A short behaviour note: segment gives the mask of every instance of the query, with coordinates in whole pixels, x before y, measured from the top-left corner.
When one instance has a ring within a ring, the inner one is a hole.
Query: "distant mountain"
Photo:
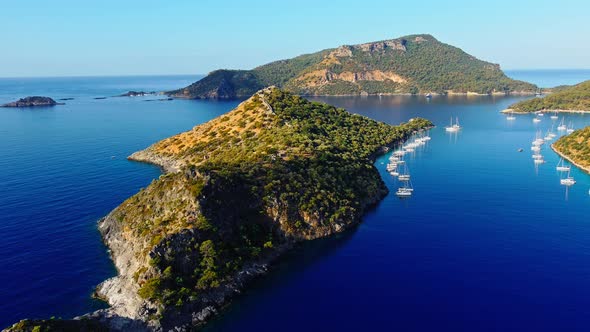
[[[250,96],[261,88],[274,85],[300,95],[349,95],[415,93],[478,93],[482,94],[501,93],[533,93],[537,87],[528,83],[511,79],[504,74],[498,65],[480,60],[455,47],[440,42],[430,35],[412,35],[399,38],[356,45],[346,45],[271,63],[249,70],[216,70],[200,80],[182,89],[167,92],[170,96],[182,98],[219,98],[226,99]]]
[[[519,102],[510,106],[508,110],[511,110],[515,112],[534,112],[544,110],[579,111],[590,111],[590,80],[572,86],[558,87],[553,90],[554,92],[542,98],[535,98]]]

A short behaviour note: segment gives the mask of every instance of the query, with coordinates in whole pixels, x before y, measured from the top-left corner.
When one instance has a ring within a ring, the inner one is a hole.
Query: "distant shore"
[[[312,97],[357,97],[380,96],[421,96],[425,97],[430,96],[532,96],[536,94],[536,92],[528,91],[500,92],[485,93],[469,92],[458,92],[448,91],[445,93],[437,93],[433,92],[425,93],[409,93],[407,92],[391,93],[363,94],[362,93],[356,94],[335,94],[331,95],[317,94],[297,94],[300,96],[305,98]],[[245,98],[248,96],[237,96],[233,98],[205,98],[182,95],[169,94],[164,91],[158,93],[177,99],[201,99],[205,100],[209,99],[228,100],[233,100]]]
[[[501,113],[522,114],[526,114],[547,113],[577,113],[579,114],[590,113],[590,111],[580,110],[574,110],[554,109],[545,109],[537,111],[531,112],[518,111],[513,109],[507,108],[509,109],[502,110]]]
[[[555,144],[551,144],[551,146],[552,150],[575,166],[584,171],[590,174],[590,167],[580,165],[565,154],[557,149],[555,146]]]

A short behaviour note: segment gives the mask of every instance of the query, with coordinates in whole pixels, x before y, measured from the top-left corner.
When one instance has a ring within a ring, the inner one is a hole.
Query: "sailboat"
[[[410,179],[410,175],[408,171],[407,165],[405,163],[404,166],[403,172],[400,173],[398,177],[399,180],[402,181],[409,181]]]
[[[541,122],[541,119],[540,119],[536,117],[534,119],[533,117],[533,122],[536,123]]]
[[[459,124],[458,118],[456,118],[456,122],[457,123],[453,124],[453,119],[451,116],[450,125],[451,126],[445,127],[445,130],[448,132],[458,132],[461,128]]]
[[[516,119],[515,115],[514,117],[512,110],[506,118],[507,120],[512,121]]]
[[[411,182],[407,180],[401,188],[400,186],[396,192],[396,195],[401,198],[408,197],[410,197],[411,196],[413,192],[413,188]]]
[[[570,176],[570,171],[568,171],[567,177],[560,180],[560,184],[568,186],[574,185],[576,182],[573,177]]]
[[[562,121],[561,121],[559,126],[557,128],[558,131],[563,131],[567,130],[567,128],[565,124],[564,123],[564,117],[562,117]]]
[[[552,133],[552,129],[551,129],[547,131],[546,135],[543,139],[545,140],[543,141],[549,141],[553,139],[554,138],[554,134]]]
[[[558,119],[557,110],[554,114],[553,116],[552,114],[550,118],[553,120],[557,120]]]
[[[532,145],[535,146],[540,146],[544,144],[544,140],[545,139],[541,138],[541,131],[538,131],[536,134],[535,140],[532,141]]]
[[[561,158],[556,167],[556,170],[562,172],[569,172],[571,168],[571,167],[566,165],[565,162],[564,158]]]
[[[569,135],[570,134],[574,132],[573,123],[571,120],[570,123],[566,131]]]

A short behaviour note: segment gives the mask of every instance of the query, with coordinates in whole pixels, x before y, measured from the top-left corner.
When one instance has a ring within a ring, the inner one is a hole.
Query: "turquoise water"
[[[542,150],[547,163],[535,168],[529,148],[537,130],[550,128],[549,115],[535,126],[530,115],[520,116],[511,124],[498,111],[520,98],[506,97],[394,97],[348,97],[316,98],[393,125],[416,116],[427,117],[436,123],[429,146],[407,159],[415,190],[412,198],[401,201],[391,194],[366,216],[360,227],[329,239],[310,242],[300,246],[272,269],[271,273],[255,281],[208,329],[226,331],[275,330],[351,330],[368,329],[413,331],[424,330],[511,330],[584,331],[590,322],[590,226],[586,220],[590,212],[590,177],[576,169],[571,173],[579,182],[568,190],[559,184],[559,176],[554,170],[559,158],[545,145]],[[128,90],[164,90],[183,86],[195,77],[136,77],[128,78],[0,79],[0,103],[34,93],[59,98],[74,97],[67,105],[46,109],[0,109],[0,234],[4,244],[0,248],[0,323],[3,327],[21,318],[72,317],[105,305],[89,298],[94,286],[115,273],[95,226],[98,219],[160,174],[156,167],[127,161],[124,157],[161,139],[231,110],[238,102],[190,101],[142,101],[155,97],[92,99],[122,93]],[[458,116],[464,129],[453,137],[443,131],[451,116]],[[398,185],[385,171],[386,155],[375,162],[392,192]],[[590,124],[590,115],[567,115],[577,128]],[[552,72],[538,81],[563,83],[559,73]]]

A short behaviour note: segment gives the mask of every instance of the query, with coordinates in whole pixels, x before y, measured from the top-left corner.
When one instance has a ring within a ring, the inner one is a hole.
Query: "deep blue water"
[[[542,152],[548,162],[535,169],[529,148],[538,128],[547,129],[551,121],[547,115],[539,125],[533,125],[531,116],[520,116],[511,124],[498,111],[520,98],[492,97],[397,97],[348,97],[316,98],[387,123],[398,123],[419,115],[437,123],[428,147],[407,159],[415,190],[412,198],[401,201],[391,194],[364,218],[364,222],[356,229],[334,237],[302,244],[268,274],[254,282],[220,317],[208,325],[209,330],[232,331],[288,330],[362,330],[441,331],[506,330],[585,331],[590,324],[590,214],[590,177],[577,169],[572,172],[578,183],[566,191],[554,169],[559,158],[545,145]],[[56,98],[76,96],[64,106],[35,110],[0,110],[0,235],[4,242],[0,249],[0,326],[5,326],[21,318],[71,317],[102,306],[88,297],[95,285],[115,273],[95,226],[98,219],[160,174],[158,168],[125,160],[125,156],[152,143],[230,110],[238,102],[187,101],[145,102],[140,98],[91,99],[98,96],[109,96],[131,90],[163,90],[183,86],[194,77],[139,77],[129,78],[31,79],[19,86],[12,80],[0,79],[0,103],[30,94],[49,95]],[[456,137],[443,132],[450,116],[458,116],[464,128]],[[564,84],[559,72],[550,72],[533,83]],[[376,164],[392,192],[398,185],[385,171],[385,155]],[[567,115],[577,128],[590,124],[590,115]]]

